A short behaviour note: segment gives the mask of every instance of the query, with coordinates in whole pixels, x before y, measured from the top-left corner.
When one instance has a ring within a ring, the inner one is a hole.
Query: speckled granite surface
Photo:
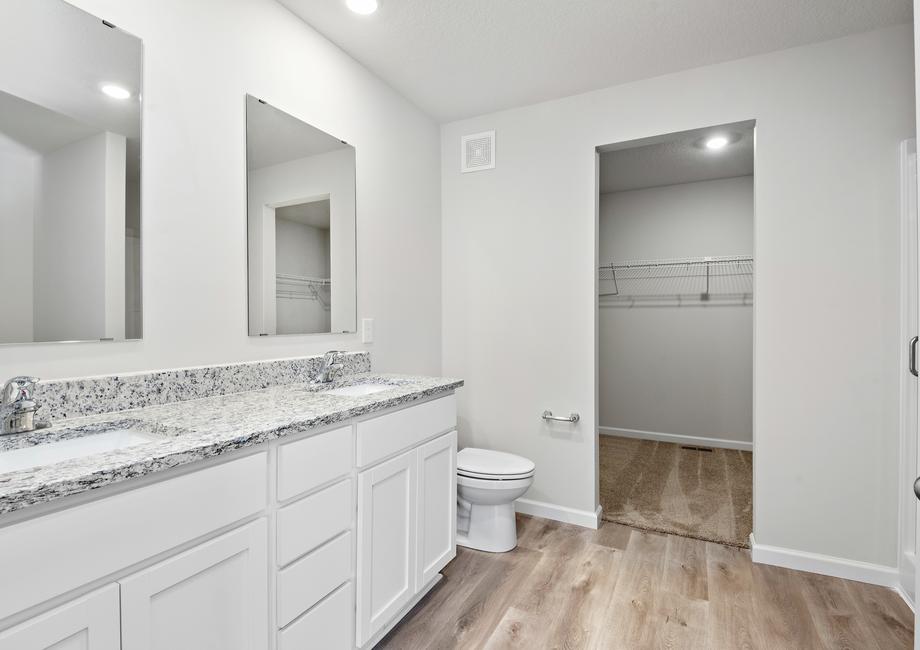
[[[0,438],[0,452],[115,429],[125,429],[151,435],[153,440],[116,450],[23,470],[0,473],[0,515],[38,504],[221,454],[230,451],[350,419],[451,391],[463,385],[462,380],[373,373],[366,372],[343,376],[330,387],[362,383],[380,383],[388,386],[387,390],[364,396],[336,396],[305,383],[297,383],[125,410],[118,412],[55,421],[51,429]]]
[[[37,385],[35,399],[41,404],[40,417],[53,420],[141,408],[147,406],[262,389],[301,382],[316,375],[322,363],[322,355],[288,359],[242,363],[131,374],[45,381]],[[369,372],[371,368],[369,352],[348,352],[341,357],[342,375]]]

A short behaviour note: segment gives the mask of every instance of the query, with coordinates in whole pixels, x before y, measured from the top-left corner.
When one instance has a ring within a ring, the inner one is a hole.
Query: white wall
[[[0,278],[4,278],[2,320],[0,324],[0,344],[19,341],[31,341],[33,336],[33,227],[40,156],[0,133],[0,229],[4,243],[0,256]]]
[[[125,236],[125,137],[117,134],[102,132],[46,153],[41,160],[39,202],[34,225],[34,341],[83,340],[124,337]]]
[[[316,278],[330,278],[330,230],[318,228],[294,221],[275,218],[275,256],[277,273]],[[279,299],[275,301],[277,313],[276,328],[278,334],[302,333],[306,331],[321,332],[330,331],[331,321],[330,312],[319,300],[299,299]]]
[[[751,175],[732,178],[679,184],[604,194],[600,195],[599,254],[601,262],[632,260],[732,255],[752,255],[754,251],[754,179]]]
[[[537,462],[531,498],[586,511],[596,504],[595,287],[596,259],[595,146],[716,124],[756,119],[755,324],[755,533],[758,543],[895,566],[897,521],[898,219],[898,142],[914,134],[912,34],[908,25],[674,74],[442,126],[442,156],[444,372],[468,380],[460,396],[462,441],[520,453]],[[497,132],[496,170],[460,175],[459,136],[494,128]],[[578,427],[543,425],[539,416],[544,408],[582,413]]]
[[[599,318],[599,421],[600,427],[709,438],[750,443],[752,439],[753,409],[753,306],[738,301],[724,304],[693,302],[679,306],[665,302],[655,306],[628,306],[600,301]],[[748,176],[611,193],[600,195],[599,226],[599,258],[602,263],[689,257],[752,255],[754,211],[753,177]]]
[[[428,117],[272,0],[76,0],[75,4],[144,39],[143,248],[144,340],[136,342],[3,347],[0,351],[0,378],[24,372],[47,378],[316,354],[332,348],[363,349],[356,335],[250,338],[247,334],[246,281],[245,106],[247,92],[356,145],[360,315],[376,318],[373,363],[378,369],[435,374],[440,371],[440,253],[438,128]],[[413,152],[393,165],[394,152]]]
[[[356,330],[355,288],[356,284],[355,247],[356,212],[355,199],[355,152],[349,147],[248,171],[248,214],[253,217],[248,222],[250,267],[249,286],[250,295],[249,312],[250,332],[279,334],[275,296],[277,267],[275,245],[276,241],[275,206],[288,205],[325,198],[330,201],[330,264],[331,294],[330,331],[343,332]]]

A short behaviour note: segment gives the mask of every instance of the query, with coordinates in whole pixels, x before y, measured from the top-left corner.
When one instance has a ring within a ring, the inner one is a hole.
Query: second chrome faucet
[[[318,384],[330,383],[333,379],[334,374],[343,369],[343,363],[337,360],[346,352],[338,350],[333,350],[325,353],[322,361],[322,365],[317,375],[313,378],[311,383]]]

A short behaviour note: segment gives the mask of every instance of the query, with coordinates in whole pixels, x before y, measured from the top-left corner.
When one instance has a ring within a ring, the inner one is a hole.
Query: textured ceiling
[[[447,121],[569,95],[662,74],[829,39],[912,20],[911,0],[381,0],[380,10],[370,16],[359,16],[347,10],[344,0],[278,0],[436,119]]]
[[[685,183],[752,175],[754,171],[754,138],[753,123],[743,123],[698,129],[601,148],[600,165],[600,193],[606,193]],[[726,135],[734,139],[733,143],[720,150],[709,150],[701,146],[702,140],[715,135]]]

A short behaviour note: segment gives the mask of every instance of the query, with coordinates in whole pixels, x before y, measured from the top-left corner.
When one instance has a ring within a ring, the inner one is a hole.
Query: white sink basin
[[[386,384],[372,383],[366,383],[364,384],[357,384],[328,390],[327,393],[332,395],[356,397],[370,395],[390,389],[392,386]]]
[[[141,444],[159,439],[157,437],[127,430],[120,429],[84,436],[0,452],[0,474],[50,464]]]

